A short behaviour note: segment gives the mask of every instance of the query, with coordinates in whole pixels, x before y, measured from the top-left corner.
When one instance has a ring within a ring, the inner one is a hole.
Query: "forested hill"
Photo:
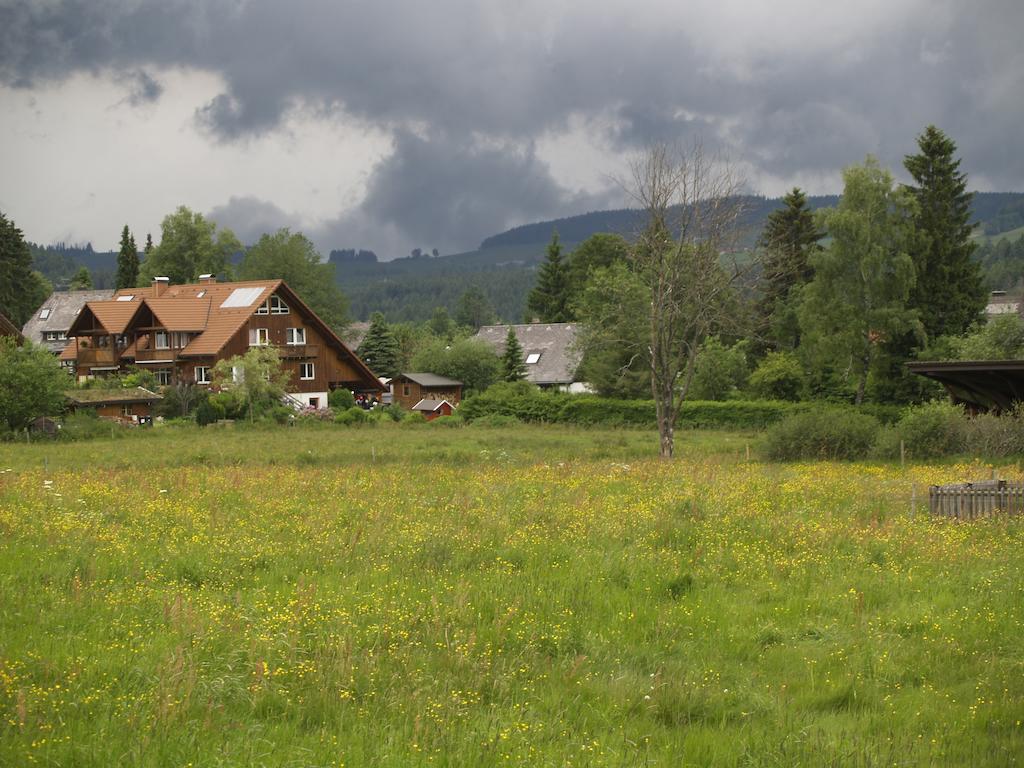
[[[635,209],[599,211],[520,226],[485,239],[477,250],[441,256],[423,254],[382,262],[370,251],[333,250],[330,257],[340,287],[350,299],[352,319],[366,320],[373,311],[382,310],[391,321],[427,320],[436,306],[445,306],[453,313],[459,298],[470,285],[478,285],[488,297],[502,320],[520,321],[538,262],[542,261],[553,232],[558,231],[565,254],[595,232],[613,232],[630,239],[643,227],[643,214]],[[90,246],[61,246],[32,246],[36,268],[59,287],[66,286],[68,278],[81,266],[89,267],[96,287],[111,287],[116,266],[116,252],[94,252]],[[1008,235],[1016,238],[1024,224],[1024,193],[975,193],[973,207],[980,241],[993,241]],[[741,226],[739,246],[753,246],[768,214],[783,205],[780,199],[749,196]],[[1002,255],[1001,250],[978,255],[992,274],[1005,274],[995,268]],[[808,198],[813,208],[834,206],[838,196],[816,196]]]
[[[565,253],[596,232],[612,232],[631,240],[643,225],[643,213],[635,208],[592,212],[580,215],[519,226],[485,239],[477,250],[432,258],[425,255],[397,259],[387,262],[349,258],[336,260],[336,276],[343,290],[350,297],[353,316],[365,320],[372,311],[381,310],[392,321],[428,319],[435,306],[445,306],[453,313],[459,297],[470,285],[477,285],[485,292],[499,315],[505,321],[521,321],[527,293],[532,286],[537,265],[543,260],[553,232],[557,231]],[[973,200],[974,216],[980,232],[993,237],[1024,225],[1024,193],[976,193]],[[782,207],[782,199],[749,196],[740,226],[739,247],[753,247],[769,213]],[[838,195],[808,197],[812,208],[832,207],[838,202]]]

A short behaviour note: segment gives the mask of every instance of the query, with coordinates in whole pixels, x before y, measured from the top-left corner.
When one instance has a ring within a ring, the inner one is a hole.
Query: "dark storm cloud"
[[[419,244],[454,242],[464,245],[521,217],[553,215],[588,201],[561,187],[529,148],[544,132],[561,131],[576,115],[603,121],[607,145],[618,151],[699,134],[760,171],[780,178],[830,172],[871,152],[896,167],[925,124],[936,123],[958,142],[967,172],[995,187],[1024,189],[1024,154],[1015,151],[1024,114],[1024,64],[1018,42],[1024,11],[1020,1],[867,4],[854,16],[821,4],[778,8],[789,16],[776,29],[753,28],[744,8],[646,2],[593,4],[418,2],[367,3],[332,0],[70,0],[45,4],[22,2],[0,6],[0,82],[25,87],[85,71],[151,72],[160,67],[193,67],[220,74],[225,91],[196,109],[196,121],[219,140],[229,141],[274,130],[295,109],[343,116],[394,133],[396,154],[378,165],[359,216],[386,224]],[[154,79],[129,88],[143,101],[160,93]]]
[[[273,203],[250,196],[232,196],[227,203],[214,208],[206,215],[220,226],[231,229],[244,245],[252,245],[265,233],[271,233],[281,228],[287,227],[297,230],[300,223],[296,217],[287,213]]]

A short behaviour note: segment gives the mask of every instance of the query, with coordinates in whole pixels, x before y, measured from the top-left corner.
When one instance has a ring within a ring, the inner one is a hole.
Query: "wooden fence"
[[[929,507],[931,514],[959,520],[971,520],[991,516],[997,513],[1018,514],[1024,513],[1024,483],[992,480],[970,483],[962,483],[940,486],[929,486]]]

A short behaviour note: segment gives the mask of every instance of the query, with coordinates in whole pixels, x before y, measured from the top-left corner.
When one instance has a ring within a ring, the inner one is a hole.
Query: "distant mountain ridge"
[[[328,261],[335,266],[336,280],[349,298],[353,320],[366,320],[373,311],[382,311],[390,321],[420,321],[428,319],[436,306],[445,306],[453,313],[460,295],[473,284],[484,290],[502,321],[521,321],[526,296],[533,285],[537,265],[545,258],[547,245],[557,229],[565,254],[597,232],[611,232],[632,240],[642,228],[644,213],[636,209],[617,209],[592,212],[518,226],[484,239],[476,250],[440,256],[420,255],[379,262],[374,252],[350,248],[332,250]],[[116,252],[93,252],[90,246],[33,246],[38,270],[61,269],[57,282],[82,265],[89,267],[98,286],[112,280],[116,267]],[[975,193],[973,200],[974,219],[990,241],[1024,224],[1024,193]],[[745,196],[745,210],[739,224],[739,247],[753,247],[768,215],[783,206],[781,198]],[[807,198],[812,209],[835,206],[839,195],[820,195]]]

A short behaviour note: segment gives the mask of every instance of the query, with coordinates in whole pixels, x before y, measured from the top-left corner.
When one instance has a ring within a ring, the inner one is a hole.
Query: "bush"
[[[866,457],[874,444],[880,428],[878,420],[871,416],[856,411],[851,408],[823,407],[792,415],[770,429],[767,435],[766,446],[769,457],[774,460],[821,459],[857,459]]]
[[[329,407],[335,411],[342,411],[354,407],[355,403],[355,399],[351,391],[346,388],[342,387],[330,391],[328,395],[328,401]]]
[[[701,353],[697,359],[692,383],[688,395],[697,400],[727,400],[736,396],[740,389],[746,385],[749,374],[747,355],[749,342],[742,340],[728,347],[722,344],[718,337],[709,337],[701,347]]]
[[[223,405],[218,401],[211,397],[201,401],[197,407],[195,416],[197,425],[204,426],[214,423],[221,419],[225,418],[225,413]]]
[[[94,410],[85,409],[69,414],[64,418],[60,434],[60,438],[74,441],[116,436],[120,436],[129,428],[114,421],[100,418]]]
[[[465,420],[470,421],[489,415],[497,414],[515,417],[521,421],[534,422],[558,422],[562,405],[570,396],[562,393],[543,391],[529,382],[518,382],[503,382],[493,385],[484,392],[469,398],[461,404],[459,410]]]
[[[336,414],[334,418],[335,423],[348,426],[355,425],[360,425],[370,421],[369,412],[357,407],[351,407]]]
[[[895,428],[897,438],[903,441],[907,456],[917,459],[938,457],[962,453],[966,446],[966,419],[962,408],[946,402],[935,401],[907,409]]]
[[[966,420],[964,432],[967,451],[974,455],[989,457],[1004,457],[1024,454],[1024,405],[1018,404],[1011,412],[998,416],[991,414],[983,414]]]
[[[761,362],[749,378],[749,389],[756,397],[769,400],[798,401],[805,384],[804,370],[795,354],[783,352],[770,352]]]

